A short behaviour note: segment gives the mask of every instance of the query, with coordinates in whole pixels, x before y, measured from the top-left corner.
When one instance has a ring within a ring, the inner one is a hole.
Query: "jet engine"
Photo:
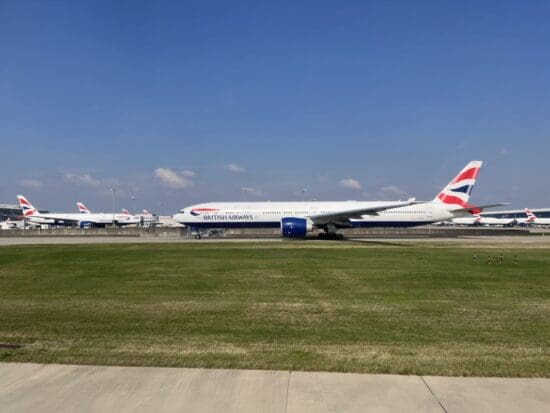
[[[80,221],[79,223],[79,227],[82,228],[90,228],[94,227],[94,223],[90,221]]]
[[[306,218],[300,218],[288,217],[281,220],[281,235],[286,238],[301,238],[305,237],[307,233],[313,231],[313,225],[312,221]]]

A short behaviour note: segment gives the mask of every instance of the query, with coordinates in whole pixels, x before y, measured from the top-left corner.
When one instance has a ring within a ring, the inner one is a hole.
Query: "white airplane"
[[[472,214],[474,215],[463,217],[455,218],[451,220],[452,224],[456,225],[471,226],[476,226],[481,225],[481,216],[478,214]]]
[[[443,190],[435,199],[429,202],[417,203],[412,199],[407,201],[383,202],[362,202],[358,201],[336,202],[241,202],[207,203],[190,206],[180,211],[172,217],[177,222],[198,230],[205,228],[280,228],[282,237],[305,237],[307,233],[317,229],[323,229],[319,237],[343,239],[342,235],[335,232],[340,228],[371,227],[409,227],[444,221],[474,213],[479,213],[482,209],[503,205],[498,204],[476,207],[467,203],[482,164],[482,161],[471,161]],[[201,238],[199,232],[196,238]]]
[[[24,219],[28,222],[34,225],[48,224],[67,225],[84,227],[89,226],[97,226],[101,227],[113,223],[113,218],[112,214],[108,216],[105,214],[96,214],[88,213],[84,214],[80,213],[41,213],[22,195],[18,195],[17,197],[20,206],[22,210]]]
[[[525,208],[524,210],[527,216],[527,218],[520,218],[517,220],[519,225],[520,224],[526,225],[545,226],[550,226],[550,218],[540,218],[535,215],[530,209]]]
[[[470,217],[462,217],[453,219],[451,222],[456,225],[477,226],[511,226],[515,224],[516,220],[512,218],[508,219],[506,218],[502,218],[488,217],[478,214],[474,214]]]
[[[132,224],[139,224],[141,221],[140,217],[136,215],[132,215],[127,209],[122,209],[122,213],[121,216],[122,220],[118,222],[125,224],[123,225]]]
[[[150,226],[157,222],[157,217],[155,217],[152,213],[145,209],[143,209],[141,215],[136,215],[140,220],[142,225],[145,226]]]
[[[110,220],[110,224],[114,223],[117,225],[125,225],[136,224],[140,222],[140,218],[130,214],[128,210],[122,208],[122,213],[117,214],[109,213],[93,213],[81,202],[77,202],[77,206],[81,214],[90,214],[86,216],[101,216],[106,220]]]

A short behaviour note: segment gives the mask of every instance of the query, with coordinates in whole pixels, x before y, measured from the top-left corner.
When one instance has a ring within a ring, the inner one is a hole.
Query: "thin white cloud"
[[[402,189],[395,185],[389,185],[381,188],[381,191],[386,194],[394,195],[399,196],[409,196],[408,192]]]
[[[115,178],[98,178],[86,173],[63,172],[63,177],[66,181],[75,186],[93,188],[97,194],[101,194],[103,196],[111,196],[113,189],[118,197],[128,196],[129,190],[128,185]]]
[[[263,194],[263,192],[261,190],[250,187],[243,187],[242,186],[241,191],[246,194],[250,194],[256,196],[262,196]]]
[[[177,172],[171,169],[167,168],[157,168],[154,172],[155,176],[160,183],[165,186],[176,189],[181,189],[188,188],[194,186],[192,178],[197,175],[192,171],[186,170],[188,171]]]
[[[79,174],[70,172],[66,172],[63,176],[68,181],[76,185],[81,186],[97,187],[101,186],[101,181],[93,177],[89,174]]]
[[[188,178],[192,178],[196,176],[197,175],[194,171],[188,170],[184,170],[180,172],[181,175]]]
[[[360,191],[362,188],[361,184],[356,180],[352,178],[345,178],[347,179],[342,179],[339,183],[340,186],[347,189],[355,190]]]
[[[17,182],[22,186],[26,188],[33,189],[37,189],[42,187],[43,185],[44,184],[40,181],[35,179],[24,179]]]
[[[239,165],[232,163],[225,166],[225,170],[232,173],[242,173],[246,172],[246,169],[243,167]]]

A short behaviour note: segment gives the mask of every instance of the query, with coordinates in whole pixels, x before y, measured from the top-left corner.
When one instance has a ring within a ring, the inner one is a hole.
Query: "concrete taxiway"
[[[151,412],[266,412],[283,413],[306,412],[403,412],[545,412],[550,411],[550,379],[462,378],[300,372],[134,367],[112,367],[0,363],[0,404],[2,412]]]
[[[197,244],[221,242],[228,243],[254,243],[277,242],[290,243],[303,240],[285,239],[279,237],[269,238],[252,238],[248,237],[238,238],[230,238],[214,237],[197,240],[193,238],[168,236],[146,237],[122,236],[31,236],[27,237],[0,237],[0,246],[17,245],[79,244],[113,244],[156,243],[193,243]],[[550,248],[550,236],[471,236],[469,237],[436,237],[432,238],[426,237],[411,238],[373,237],[369,238],[355,237],[342,241],[342,246],[352,242],[382,246],[386,245],[455,246],[475,248],[479,247],[492,248]],[[328,241],[310,238],[306,241],[313,244],[322,245]],[[332,245],[340,241],[332,241]]]

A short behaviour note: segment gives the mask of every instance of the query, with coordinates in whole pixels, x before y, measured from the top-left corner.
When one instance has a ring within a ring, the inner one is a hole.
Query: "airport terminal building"
[[[3,221],[9,219],[15,219],[18,217],[22,215],[22,211],[20,207],[18,205],[4,204],[0,204],[0,221]]]
[[[23,213],[19,205],[11,204],[0,204],[0,222],[8,219],[15,220],[23,215]],[[48,213],[49,211],[40,209],[39,212],[42,213]]]

